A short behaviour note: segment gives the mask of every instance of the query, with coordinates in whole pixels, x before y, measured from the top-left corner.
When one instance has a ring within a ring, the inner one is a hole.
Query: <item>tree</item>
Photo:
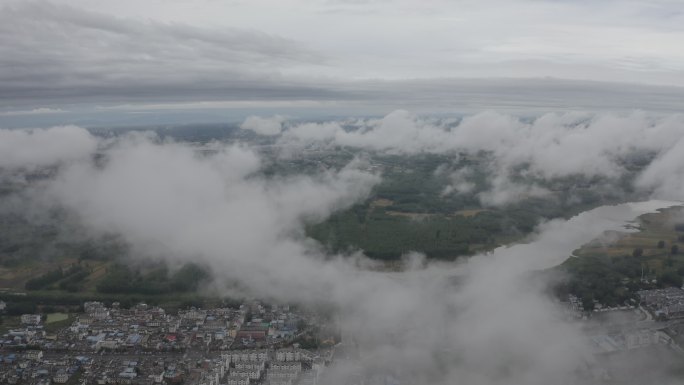
[[[677,255],[678,253],[678,245],[674,244],[676,245],[672,245],[671,250],[671,254],[673,255]]]
[[[658,282],[663,285],[668,285],[677,287],[681,287],[683,283],[683,281],[682,276],[673,271],[666,271],[659,277]]]
[[[661,240],[657,242],[657,248],[662,249],[665,247],[665,241]]]
[[[635,257],[641,257],[643,254],[643,249],[641,248],[635,248],[633,251],[632,255]]]

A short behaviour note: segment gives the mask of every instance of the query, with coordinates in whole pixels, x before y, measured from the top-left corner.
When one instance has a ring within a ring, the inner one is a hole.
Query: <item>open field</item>
[[[63,321],[69,318],[69,315],[65,313],[61,313],[57,312],[58,313],[51,313],[47,315],[45,322],[45,324],[49,324],[57,322]]]
[[[480,213],[490,211],[486,209],[471,209],[469,210],[459,210],[454,213],[455,216],[461,216],[466,217],[466,218],[475,216],[479,214]]]
[[[56,263],[27,263],[29,264],[9,268],[7,267],[0,267],[0,288],[23,288],[26,282],[30,279],[41,275],[60,265]]]
[[[370,202],[370,206],[371,208],[380,207],[388,207],[393,205],[394,203],[393,201],[388,199],[378,198],[379,199],[375,199]]]
[[[660,274],[664,273],[664,267],[684,266],[684,242],[679,239],[684,233],[674,229],[677,223],[684,220],[684,207],[672,207],[659,212],[642,215],[635,224],[639,231],[630,233],[607,233],[602,237],[583,246],[573,253],[579,257],[602,257],[607,258],[629,256],[634,254],[637,249],[641,250],[640,257],[645,263],[644,267],[648,269],[646,273]],[[673,253],[672,246],[682,251]]]
[[[668,286],[682,286],[684,274],[684,230],[681,225],[684,221],[684,207],[678,206],[643,215],[636,220],[633,227],[637,232],[608,232],[574,251],[574,255],[557,268],[567,273],[567,280],[558,287],[559,295],[574,294],[581,298],[586,308],[592,309],[596,300],[605,305],[621,305],[628,301],[637,301],[636,291],[643,289],[649,289]]]

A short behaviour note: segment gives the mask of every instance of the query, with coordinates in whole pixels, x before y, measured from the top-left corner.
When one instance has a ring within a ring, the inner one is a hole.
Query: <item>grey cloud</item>
[[[679,112],[683,107],[684,87],[654,86],[637,84],[544,78],[480,78],[463,79],[443,78],[388,81],[372,81],[356,82],[346,86],[370,100],[376,100],[378,104],[387,106],[388,110],[403,108],[431,113],[476,112],[490,109],[500,111],[528,112],[536,114],[542,112],[583,110],[604,112],[609,111],[650,110],[656,111]],[[516,63],[527,68],[530,63]]]
[[[103,100],[131,101],[147,98],[164,100],[179,98],[193,99],[199,94],[209,98],[242,99],[263,98],[272,99],[287,98],[304,93],[312,97],[328,98],[332,93],[322,88],[301,82],[295,84],[280,72],[295,67],[323,64],[322,56],[286,39],[249,30],[200,28],[181,24],[118,18],[48,2],[30,2],[4,7],[0,15],[0,81],[2,87],[1,98],[18,103],[23,100],[36,100],[87,101],[90,96]]]
[[[639,108],[648,110],[671,111],[682,110],[682,88],[548,79],[479,79],[353,80],[323,76],[328,65],[334,66],[339,58],[326,57],[294,41],[256,31],[225,28],[213,28],[115,17],[44,1],[7,4],[0,13],[0,99],[23,111],[47,105],[56,108],[72,104],[91,105],[98,104],[205,101],[291,101],[310,100],[335,102],[331,105],[310,109],[339,114],[376,114],[398,108],[438,113],[471,112],[489,108],[534,112],[559,109],[620,110]],[[509,64],[529,68],[534,63],[518,62]],[[304,110],[293,105],[294,110]]]

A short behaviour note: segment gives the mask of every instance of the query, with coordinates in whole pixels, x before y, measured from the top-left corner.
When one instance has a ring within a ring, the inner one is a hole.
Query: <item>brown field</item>
[[[35,261],[22,266],[11,268],[6,268],[0,267],[0,289],[4,289],[23,290],[27,281],[30,279],[35,278],[59,267],[66,268],[79,261],[74,258],[63,258],[52,262]],[[106,268],[110,262],[96,261],[84,261],[93,271],[85,280],[85,286],[86,290],[94,288],[97,282],[106,272]]]
[[[472,209],[470,210],[461,210],[454,212],[454,216],[472,217],[482,212],[486,212],[490,210],[484,209]]]
[[[380,207],[387,207],[392,205],[395,203],[391,200],[387,199],[376,199],[370,202],[370,204],[371,208]]]
[[[403,217],[409,218],[415,220],[421,220],[436,216],[440,214],[422,213],[411,213],[407,212],[391,211],[384,211],[387,215]]]
[[[27,265],[11,268],[0,268],[0,288],[19,289],[23,289],[26,282],[30,279],[45,273],[59,265],[54,263],[53,264],[39,263],[35,262]]]

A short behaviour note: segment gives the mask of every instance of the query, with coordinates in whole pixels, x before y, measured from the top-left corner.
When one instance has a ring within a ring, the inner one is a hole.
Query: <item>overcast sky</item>
[[[611,1],[521,0],[451,1],[419,0],[119,0],[115,1],[69,0],[35,1],[4,0],[0,13],[0,123],[10,124],[20,117],[51,116],[79,113],[145,112],[163,110],[315,109],[332,112],[385,113],[399,107],[419,111],[457,112],[504,107],[581,108],[681,110],[684,81],[684,5],[674,0]]]

